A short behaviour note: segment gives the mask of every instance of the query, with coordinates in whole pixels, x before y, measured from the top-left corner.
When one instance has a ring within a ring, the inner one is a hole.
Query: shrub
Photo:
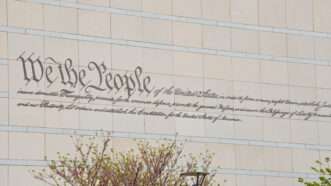
[[[303,178],[299,178],[299,182],[304,184],[306,186],[331,186],[331,173],[330,160],[329,156],[322,161],[317,160],[316,163],[317,164],[316,167],[311,167],[312,170],[319,175],[319,176],[318,180],[308,181]]]
[[[74,143],[75,149],[75,155],[58,153],[58,160],[51,160],[48,167],[39,171],[32,171],[35,178],[41,180],[49,185],[60,186],[152,186],[173,186],[186,185],[184,178],[179,176],[181,172],[193,171],[197,171],[199,166],[201,171],[213,171],[205,180],[204,185],[215,185],[214,177],[216,171],[210,170],[213,154],[207,151],[197,156],[190,154],[183,155],[183,145],[173,141],[165,143],[157,143],[156,146],[144,141],[137,142],[137,150],[130,149],[126,152],[119,152],[110,147],[111,138],[105,137],[101,144],[96,143],[96,138],[89,138],[86,144],[81,138],[76,138]]]

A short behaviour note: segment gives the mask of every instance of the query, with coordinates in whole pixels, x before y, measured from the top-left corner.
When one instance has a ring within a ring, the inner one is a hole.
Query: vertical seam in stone
[[[9,59],[9,33],[7,30],[6,35],[6,45],[7,49],[6,53],[7,61],[7,76],[8,80],[7,81],[8,85],[7,87],[8,91],[7,96],[7,125],[9,128],[10,122],[10,63],[11,61]],[[10,140],[9,131],[7,133],[7,159],[9,159],[10,144]],[[9,8],[8,4],[9,0],[5,0],[6,4],[6,26],[8,26],[9,18],[9,13],[8,12]],[[10,178],[9,166],[6,166],[6,173],[7,179],[6,179],[8,186],[10,185],[10,181],[9,176]]]
[[[43,151],[44,155],[43,153],[43,159],[46,160],[47,160],[47,144],[46,146],[47,140],[47,134],[44,134],[43,137],[43,149],[44,147]],[[42,27],[45,31],[45,5],[41,5],[42,7],[42,23],[43,25]],[[43,50],[42,53],[43,53],[43,57],[44,59],[46,58],[45,53],[46,49],[45,51],[45,45],[46,41],[45,43],[46,36],[42,36],[43,45],[42,43]],[[44,112],[43,121],[43,126],[46,127],[47,127],[46,112],[47,112],[45,107],[44,109],[43,107],[43,114]],[[46,81],[44,81],[44,88],[46,89],[47,85],[46,87]]]

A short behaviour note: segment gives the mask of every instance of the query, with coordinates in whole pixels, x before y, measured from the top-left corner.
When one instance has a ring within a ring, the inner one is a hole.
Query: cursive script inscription
[[[215,111],[223,114],[227,114],[240,115],[240,113],[251,113],[257,116],[257,115],[262,114],[262,117],[267,117],[287,119],[300,119],[309,120],[313,118],[319,119],[324,118],[331,118],[331,113],[320,113],[313,108],[312,106],[311,111],[303,110],[288,111],[277,108],[271,105],[266,105],[260,108],[249,107],[249,108],[240,105],[236,106],[231,105],[227,105],[217,102],[208,104],[197,101],[189,102],[171,102],[161,99],[148,100],[138,99],[133,99],[123,98],[122,96],[116,97],[108,97],[88,95],[84,95],[76,94],[67,90],[62,90],[58,92],[29,91],[28,91],[20,90],[16,93],[24,95],[44,95],[50,97],[59,97],[63,98],[72,103],[80,102],[86,99],[90,105],[98,105],[92,102],[99,101],[105,101],[110,103],[109,105],[117,106],[119,107],[123,106],[123,103],[131,103],[136,106],[158,109],[158,107],[162,105],[166,107],[171,110],[173,108],[178,111],[186,111],[194,113],[198,115],[202,115],[209,111]],[[207,119],[203,117],[195,117],[193,114],[191,119]],[[32,106],[30,105],[24,105],[18,104],[18,106]],[[218,120],[208,119],[214,122]],[[232,121],[242,121],[238,119]],[[45,107],[47,108],[54,108],[52,107]],[[39,107],[43,107],[45,106],[37,106]],[[43,100],[46,101],[51,101],[49,100]],[[63,108],[59,110],[60,112]]]
[[[119,114],[126,114],[142,116],[155,116],[162,117],[166,119],[171,118],[199,119],[208,120],[214,123],[221,120],[225,121],[229,121],[236,122],[241,121],[240,119],[227,116],[223,114],[212,115],[205,113],[193,113],[178,111],[159,111],[149,110],[145,108],[132,107],[128,108],[116,107],[98,107],[98,105],[93,105],[84,106],[74,103],[54,103],[48,100],[43,100],[37,103],[27,102],[22,102],[17,104],[17,106],[22,107],[35,107],[40,108],[55,109],[59,111],[74,110],[92,112],[114,113]]]
[[[124,90],[129,98],[136,92],[145,93],[149,94],[152,90],[151,85],[151,77],[147,75],[144,75],[143,70],[139,65],[133,71],[133,73],[127,73],[123,74],[111,72],[104,63],[99,64],[93,61],[88,62],[87,68],[80,68],[79,70],[74,67],[72,59],[66,58],[63,63],[57,61],[51,57],[48,57],[43,60],[38,56],[33,53],[28,55],[24,52],[16,59],[22,64],[24,79],[27,83],[34,82],[38,83],[43,79],[45,79],[49,87],[56,83],[60,83],[69,88],[75,88],[79,86],[87,93],[91,93],[91,90],[100,91],[113,91],[117,92]],[[93,77],[93,79],[89,79],[88,77]]]
[[[295,119],[323,121],[331,119],[331,103],[321,100],[298,100],[284,99],[280,98],[270,99],[260,97],[225,95],[212,89],[200,90],[196,90],[183,87],[167,86],[160,86],[156,83],[156,87],[152,86],[152,81],[151,77],[145,74],[139,65],[131,72],[122,73],[110,71],[104,63],[98,63],[91,61],[84,67],[76,67],[71,58],[66,58],[64,61],[60,62],[51,57],[43,59],[33,54],[22,53],[17,59],[22,67],[24,80],[26,83],[26,87],[18,89],[17,94],[25,98],[26,96],[37,97],[33,102],[29,101],[16,103],[20,107],[31,107],[53,109],[60,111],[73,110],[110,113],[130,114],[146,116],[157,116],[166,119],[173,117],[178,118],[207,120],[214,123],[220,120],[224,120],[234,122],[241,122],[239,116],[246,115],[261,117],[285,119]],[[28,87],[28,83],[42,83],[46,82],[47,88],[44,90],[37,90]],[[51,85],[55,87],[52,90],[48,89]],[[245,103],[257,103],[251,105]],[[41,95],[43,100],[39,101]],[[114,92],[114,94],[109,94],[109,92]],[[181,99],[171,99],[177,97]]]

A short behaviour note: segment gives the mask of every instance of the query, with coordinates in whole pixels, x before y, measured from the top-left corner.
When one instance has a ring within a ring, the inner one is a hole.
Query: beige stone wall
[[[90,61],[102,62],[113,71],[124,74],[129,73],[139,65],[158,87],[179,87],[186,89],[203,91],[210,89],[221,95],[250,97],[273,100],[287,99],[299,102],[320,101],[331,102],[331,22],[331,0],[0,0],[0,186],[38,186],[42,184],[34,180],[28,171],[45,166],[45,160],[56,159],[56,152],[72,152],[70,135],[96,135],[100,129],[114,132],[113,147],[125,150],[131,147],[135,138],[142,138],[154,140],[178,135],[181,140],[188,140],[185,145],[185,151],[195,153],[208,149],[216,153],[214,165],[223,167],[218,170],[218,180],[227,180],[224,186],[297,186],[296,177],[311,177],[310,166],[315,160],[331,155],[331,128],[330,117],[313,117],[308,120],[299,117],[289,118],[272,117],[268,114],[241,112],[226,112],[228,116],[240,118],[240,122],[220,120],[214,123],[202,119],[172,118],[165,119],[161,117],[71,110],[59,111],[54,109],[25,107],[17,106],[23,102],[38,103],[45,98],[59,104],[71,102],[65,99],[43,96],[20,95],[16,92],[22,89],[52,91],[56,91],[62,88],[58,83],[48,87],[45,78],[39,83],[24,81],[22,66],[17,59],[25,50],[26,55],[33,53],[42,60],[50,56],[61,62],[70,57],[76,70],[87,68]],[[246,101],[242,103],[229,100],[223,101],[207,98],[187,97],[172,94],[160,97],[168,102],[198,102],[206,104],[228,104],[235,107],[258,108],[265,107],[262,103]],[[156,109],[166,112],[177,111],[197,113],[220,114],[218,110],[204,110],[198,111],[188,108],[174,108],[160,107]],[[311,111],[311,107],[283,104],[275,107],[284,111]],[[82,101],[81,105],[96,107],[112,107],[111,103],[103,101],[89,103]],[[128,107],[149,108],[148,104],[120,103],[114,107]],[[135,95],[132,97],[147,100],[151,97]],[[329,108],[324,108],[318,113],[329,114]],[[108,92],[107,96],[117,96],[112,92]],[[74,90],[79,92],[81,87],[75,87]]]

